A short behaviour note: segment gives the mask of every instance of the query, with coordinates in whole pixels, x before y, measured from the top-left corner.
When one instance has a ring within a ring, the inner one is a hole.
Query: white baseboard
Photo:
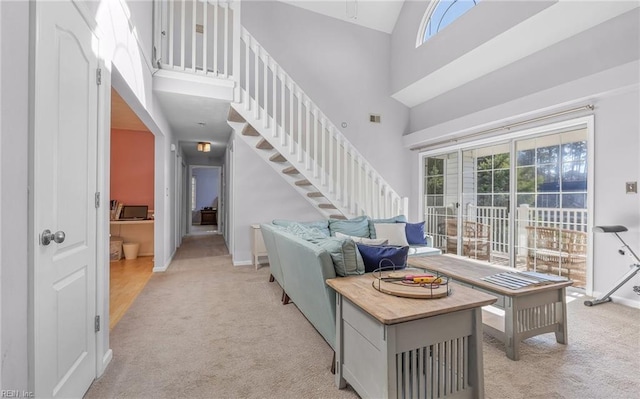
[[[155,266],[155,262],[154,265],[154,267],[152,271],[153,272],[163,272],[167,271],[167,270],[170,265],[175,254],[175,250],[174,252],[169,258],[166,263],[162,266]]]
[[[233,266],[253,266],[253,262],[250,260],[246,260],[248,261],[233,261]]]
[[[112,349],[108,349],[104,355],[102,360],[102,364],[101,373],[96,377],[100,377],[104,372],[111,361],[113,357],[113,353]]]

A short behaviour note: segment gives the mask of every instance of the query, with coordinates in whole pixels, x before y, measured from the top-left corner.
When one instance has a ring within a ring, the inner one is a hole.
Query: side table
[[[253,264],[256,270],[258,269],[259,263],[258,261],[260,256],[266,256],[268,255],[264,241],[261,232],[260,225],[254,223],[251,227],[251,231],[252,245],[251,244],[252,252]]]

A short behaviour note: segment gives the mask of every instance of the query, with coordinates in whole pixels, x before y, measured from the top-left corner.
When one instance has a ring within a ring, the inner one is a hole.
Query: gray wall
[[[250,262],[251,256],[250,225],[269,222],[276,218],[303,221],[326,219],[304,198],[261,158],[257,155],[256,150],[245,143],[238,135],[234,133],[233,147],[232,184],[232,220],[231,232],[233,236],[231,250],[234,264],[244,264]]]
[[[419,47],[415,46],[420,24],[425,14],[429,1],[405,1],[392,35],[391,42],[391,91],[394,93],[417,81],[482,44],[554,3],[556,1],[517,1],[513,2],[503,1],[482,1],[477,5]],[[473,69],[473,64],[468,67]]]
[[[401,136],[407,131],[408,109],[390,97],[389,88],[391,47],[390,35],[331,18],[299,8],[273,1],[242,2],[242,24],[300,86],[393,188],[402,196],[408,195],[409,183],[406,175],[408,151],[402,147]],[[368,117],[370,113],[381,114],[381,124],[370,124]],[[341,128],[342,122],[347,122],[348,128]]]
[[[2,362],[0,377],[0,390],[28,390],[27,318],[28,288],[28,273],[27,242],[28,238],[27,219],[28,122],[29,22],[28,16],[29,4],[25,2],[13,2],[1,1],[0,6],[0,34],[2,38],[0,51],[0,243],[0,355]]]

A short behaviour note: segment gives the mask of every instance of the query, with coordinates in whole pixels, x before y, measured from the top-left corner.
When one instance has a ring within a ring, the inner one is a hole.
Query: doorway
[[[194,166],[189,167],[190,170],[188,182],[188,200],[190,219],[189,234],[210,234],[219,233],[219,227],[221,217],[220,212],[221,197],[220,199],[221,187],[221,167],[217,166]]]
[[[110,264],[109,329],[113,329],[127,311],[151,277],[154,265],[155,237],[154,231],[155,219],[154,205],[155,201],[155,136],[139,118],[116,90],[111,88],[110,199],[111,209],[109,254]]]

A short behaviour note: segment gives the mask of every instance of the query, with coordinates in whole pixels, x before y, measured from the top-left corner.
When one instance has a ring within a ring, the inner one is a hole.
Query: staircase
[[[236,82],[235,102],[231,103],[227,121],[242,140],[248,144],[301,195],[328,218],[350,218],[364,214],[377,219],[408,213],[408,199],[400,197],[304,92],[248,31],[239,25],[239,13],[234,11],[234,2],[194,2],[190,0],[167,1],[168,29],[170,38],[177,36],[173,32],[182,32],[168,45],[164,42],[164,49],[169,48],[169,64],[160,66],[212,77],[229,79]],[[224,15],[224,23],[208,27],[206,15]],[[213,52],[206,46],[209,34],[213,43]],[[203,39],[198,39],[198,32],[203,32]],[[216,51],[218,44],[224,51]]]

